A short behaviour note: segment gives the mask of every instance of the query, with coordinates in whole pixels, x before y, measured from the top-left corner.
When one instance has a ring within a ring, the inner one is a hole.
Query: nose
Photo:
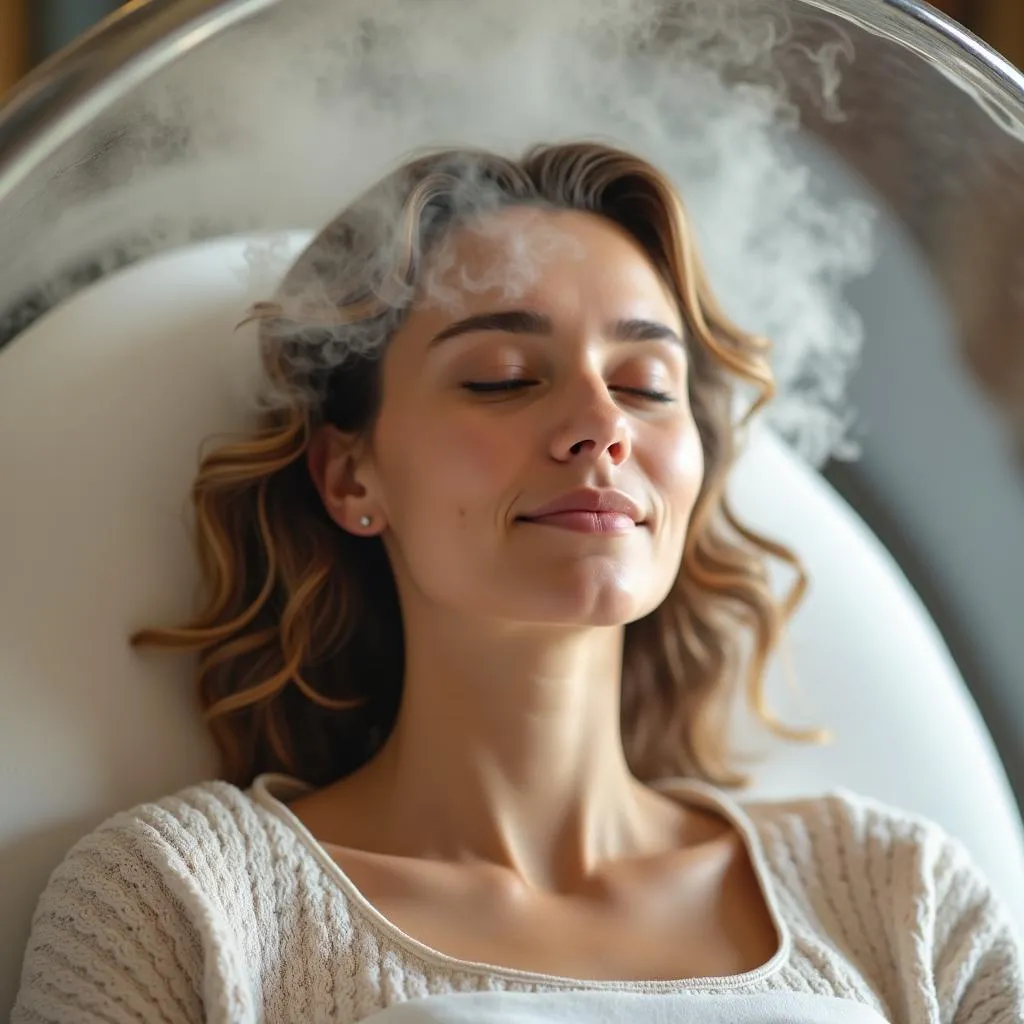
[[[631,439],[628,419],[617,404],[604,381],[586,380],[574,389],[574,394],[564,396],[566,414],[553,439],[551,454],[557,461],[567,462],[582,458],[596,461],[606,454],[613,465],[619,465],[627,460],[631,452]]]

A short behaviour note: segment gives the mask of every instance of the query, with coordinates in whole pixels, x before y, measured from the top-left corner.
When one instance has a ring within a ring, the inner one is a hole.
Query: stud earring
[[[370,526],[372,522],[372,517],[368,515],[364,515],[360,517],[359,524],[361,527],[366,528]]]

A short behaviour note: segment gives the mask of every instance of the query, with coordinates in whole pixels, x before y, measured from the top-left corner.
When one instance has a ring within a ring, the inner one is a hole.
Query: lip
[[[644,515],[639,505],[627,495],[617,490],[586,488],[569,492],[544,505],[537,508],[518,518],[529,522],[570,516],[589,517],[596,523],[606,519],[609,524],[616,521],[624,525],[626,519],[634,526],[644,522]]]

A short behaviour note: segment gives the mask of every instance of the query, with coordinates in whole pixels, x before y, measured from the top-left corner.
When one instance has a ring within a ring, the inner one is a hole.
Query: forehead
[[[421,289],[421,304],[433,308],[446,307],[452,312],[489,303],[540,300],[582,291],[611,300],[621,297],[648,304],[663,315],[677,309],[670,290],[638,241],[619,225],[599,215],[577,211],[553,211],[524,207],[515,207],[488,215],[456,230],[430,259]]]

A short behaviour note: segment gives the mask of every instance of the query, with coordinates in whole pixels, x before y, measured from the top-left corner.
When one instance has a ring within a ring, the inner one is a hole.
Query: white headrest
[[[244,252],[249,239],[233,238],[167,254],[119,273],[78,294],[30,328],[0,355],[0,753],[0,773],[7,781],[0,819],[0,1007],[11,1001],[34,903],[50,872],[73,841],[112,812],[215,774],[215,761],[194,703],[191,659],[132,652],[126,638],[139,625],[177,623],[190,611],[197,575],[184,515],[200,442],[210,434],[242,427],[258,362],[252,329],[233,330],[253,295]],[[811,570],[813,589],[792,630],[793,657],[805,698],[794,705],[774,671],[771,690],[774,705],[798,724],[823,724],[837,732],[837,745],[824,749],[771,745],[754,795],[804,794],[839,784],[931,816],[965,841],[1024,923],[1024,846],[1012,798],[988,736],[940,638],[897,566],[853,513],[824,483],[768,435],[756,434],[734,481],[738,508],[755,524],[798,549]],[[296,234],[285,248],[296,250],[305,237]]]

